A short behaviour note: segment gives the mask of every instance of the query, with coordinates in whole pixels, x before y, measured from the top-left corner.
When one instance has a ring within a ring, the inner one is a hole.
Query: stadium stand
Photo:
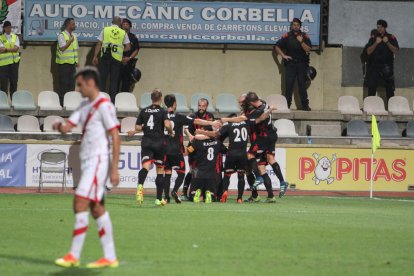
[[[71,91],[73,92],[69,92],[65,93],[64,98],[64,106],[65,110],[70,111],[72,111],[76,109],[79,105],[82,100],[82,98],[81,93],[76,91]]]
[[[378,123],[378,129],[380,133],[381,137],[386,138],[398,138],[402,137],[397,124],[393,121],[382,121]]]
[[[9,103],[8,96],[4,91],[0,91],[0,110],[10,110],[10,105]]]
[[[338,110],[341,114],[346,115],[360,115],[364,113],[362,112],[357,98],[353,96],[341,96],[338,100]]]
[[[380,97],[376,96],[369,96],[364,99],[364,104],[363,108],[365,113],[368,115],[388,115],[388,113],[385,109],[384,101]]]
[[[24,110],[28,111],[37,109],[35,105],[33,96],[31,92],[23,90],[21,90],[13,93],[12,100],[12,106],[14,110]]]
[[[396,116],[401,115],[413,115],[413,111],[410,110],[409,102],[408,101],[405,97],[399,96],[394,96],[389,99],[388,106],[388,110],[391,114]]]
[[[126,133],[130,130],[132,130],[136,127],[135,126],[137,119],[136,117],[126,117],[121,120],[121,130],[120,128],[121,133]]]
[[[172,93],[175,95],[177,103],[177,107],[176,111],[179,112],[186,113],[190,112],[190,108],[188,106],[187,99],[185,95],[181,93],[176,92]]]
[[[238,113],[240,110],[236,96],[233,94],[225,93],[223,93],[216,96],[216,108],[218,112],[223,113]]]
[[[52,127],[54,123],[58,121],[60,122],[64,122],[64,119],[62,117],[58,116],[51,115],[44,118],[43,125],[43,132],[55,132],[57,133]]]
[[[275,126],[277,128],[277,132],[279,137],[296,137],[298,136],[298,132],[297,134],[294,123],[291,120],[287,119],[279,119],[274,122],[274,128]]]
[[[214,105],[210,96],[204,93],[194,93],[193,95],[192,93],[191,104],[191,108],[194,112],[198,110],[198,101],[200,98],[204,98],[208,100],[209,101],[209,105],[207,111],[212,113],[216,111],[214,107]]]
[[[12,120],[9,116],[0,114],[0,132],[15,132],[14,125]]]
[[[276,110],[273,110],[272,113],[289,113],[291,112],[287,104],[287,101],[284,95],[275,94],[267,97],[266,100],[267,104],[276,108]]]
[[[413,138],[414,138],[414,121],[411,121],[407,123],[406,130],[406,137]]]
[[[57,93],[52,91],[43,91],[39,93],[38,98],[38,104],[39,110],[62,110],[62,106],[61,106],[59,101],[59,97]]]
[[[141,95],[140,105],[139,108],[142,109],[143,109],[147,107],[152,104],[151,98],[151,94],[152,93],[146,92]]]
[[[346,133],[348,137],[369,137],[371,136],[368,129],[368,126],[364,121],[360,120],[351,120],[347,125]]]
[[[139,110],[137,104],[135,95],[131,93],[127,92],[121,92],[123,93],[118,93],[115,98],[115,106],[117,110],[117,111],[126,112],[138,112]]]
[[[35,117],[31,115],[23,115],[18,118],[17,125],[17,131],[20,132],[41,132],[39,122],[39,120]]]

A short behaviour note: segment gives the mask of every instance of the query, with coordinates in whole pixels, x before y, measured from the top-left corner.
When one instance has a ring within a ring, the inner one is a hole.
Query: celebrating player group
[[[275,159],[275,146],[277,139],[277,131],[272,124],[271,115],[272,109],[252,91],[239,97],[241,114],[231,114],[226,118],[215,120],[213,114],[207,112],[209,101],[203,98],[198,101],[198,111],[189,116],[176,113],[176,97],[172,94],[167,95],[163,98],[161,90],[155,88],[151,95],[152,104],[141,111],[137,119],[135,129],[128,132],[129,137],[139,132],[143,132],[141,147],[142,151],[142,168],[139,172],[136,198],[137,204],[142,204],[144,200],[144,184],[152,164],[156,167],[157,176],[155,181],[156,187],[156,199],[155,204],[161,206],[170,202],[170,186],[172,171],[176,171],[177,175],[171,195],[177,204],[185,200],[209,203],[216,201],[226,202],[231,175],[237,172],[238,180],[238,190],[237,203],[243,203],[242,198],[245,186],[245,175],[252,192],[249,198],[245,202],[261,202],[257,190],[259,185],[264,184],[267,191],[265,202],[272,203],[277,201],[273,193],[271,180],[266,170],[266,166],[270,165],[280,182],[279,197],[283,197],[288,186]],[[188,156],[190,170],[186,176],[184,156]],[[189,143],[185,148],[183,134],[184,130],[189,138]],[[184,181],[182,196],[178,195],[178,191]],[[228,138],[228,148],[222,143]],[[163,100],[167,110],[161,107]],[[223,155],[227,156],[223,167]]]

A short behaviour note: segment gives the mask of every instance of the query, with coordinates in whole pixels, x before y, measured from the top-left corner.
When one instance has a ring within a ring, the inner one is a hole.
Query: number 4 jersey
[[[138,116],[136,124],[143,127],[144,138],[157,139],[164,139],[164,121],[168,119],[167,113],[165,109],[164,109],[158,105],[152,105],[143,109]]]
[[[188,148],[188,153],[193,153],[193,157],[195,162],[195,166],[196,172],[195,178],[211,178],[216,176],[216,174],[220,172],[220,169],[218,161],[218,157],[219,153],[223,150],[223,146],[220,141],[216,140],[208,139],[210,140],[194,140]]]

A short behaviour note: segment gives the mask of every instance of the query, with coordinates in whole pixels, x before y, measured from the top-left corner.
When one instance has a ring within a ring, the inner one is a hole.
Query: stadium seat
[[[414,121],[411,121],[407,123],[406,132],[406,136],[412,138],[414,138]]]
[[[240,109],[238,105],[238,101],[235,95],[227,93],[225,93],[217,95],[215,102],[216,102],[216,109],[221,113],[239,113]]]
[[[298,136],[298,132],[297,134],[294,123],[291,120],[287,119],[279,119],[274,122],[274,125],[277,129],[277,133],[279,137],[296,137]]]
[[[105,92],[101,92],[106,98],[110,99],[110,95],[109,94]]]
[[[136,117],[126,117],[121,120],[121,133],[126,133],[131,130],[135,129],[135,127],[137,119]]]
[[[38,105],[40,110],[62,110],[62,108],[59,101],[59,97],[57,93],[52,91],[43,91],[39,93],[38,98]]]
[[[377,96],[369,96],[364,99],[364,106],[363,108],[367,115],[388,115],[388,113],[385,109],[384,103],[382,99],[383,98],[381,98]]]
[[[393,115],[413,115],[413,111],[410,110],[409,102],[408,101],[405,97],[399,96],[394,96],[390,98],[388,102],[388,111]]]
[[[4,91],[0,91],[0,110],[9,110],[10,108],[9,102],[8,100],[8,96]]]
[[[209,101],[209,105],[207,111],[210,112],[215,112],[215,109],[212,101],[210,96],[204,93],[195,93],[192,95],[191,102],[191,108],[195,113],[198,109],[198,101],[200,98],[204,98],[208,100]]]
[[[36,106],[35,106],[33,97],[32,93],[28,91],[21,90],[13,93],[12,98],[12,107],[16,110],[28,110],[26,111],[36,110]]]
[[[80,104],[82,100],[82,96],[80,92],[74,91],[70,92],[65,93],[64,98],[64,108],[68,111],[72,111],[76,109]]]
[[[399,130],[397,123],[393,121],[380,121],[378,124],[378,129],[380,133],[381,137],[388,138],[399,138],[402,136]]]
[[[350,137],[369,137],[371,136],[369,131],[368,126],[364,121],[360,120],[351,120],[347,125],[347,136]]]
[[[121,92],[116,95],[115,100],[115,106],[117,110],[117,111],[124,112],[138,112],[139,110],[137,106],[136,99],[135,95],[129,92]]]
[[[65,121],[62,117],[58,116],[51,115],[44,118],[43,127],[43,132],[58,132],[52,128],[53,124],[58,121],[63,123]]]
[[[18,118],[17,125],[17,131],[20,132],[41,132],[39,122],[37,118],[33,116],[29,115],[23,115]]]
[[[3,115],[0,114],[0,132],[15,132],[14,125],[12,120],[9,116]]]
[[[272,94],[266,98],[266,101],[268,105],[277,108],[271,113],[289,113],[291,112],[289,108],[288,109],[287,101],[284,95],[278,94]]]
[[[142,109],[143,109],[151,105],[152,102],[151,97],[151,93],[147,92],[145,94],[144,92],[141,96],[140,104],[139,108]]]
[[[359,102],[357,98],[353,96],[341,96],[338,100],[338,110],[341,114],[346,115],[359,115],[363,114],[363,113],[360,108]]]
[[[190,112],[190,108],[188,106],[187,99],[185,95],[177,92],[174,94],[176,98],[177,103],[177,107],[176,111],[179,112],[186,113]]]

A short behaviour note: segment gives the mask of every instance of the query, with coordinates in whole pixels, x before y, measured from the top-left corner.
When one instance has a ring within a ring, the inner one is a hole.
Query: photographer
[[[369,39],[366,50],[369,57],[369,66],[367,72],[367,76],[368,96],[375,96],[378,84],[380,78],[385,81],[386,87],[387,100],[394,96],[395,85],[394,82],[394,72],[393,68],[394,62],[394,55],[398,52],[399,48],[398,41],[394,35],[387,33],[386,29],[388,24],[385,20],[381,19],[377,21],[377,33],[374,33]]]
[[[301,29],[302,23],[298,18],[294,18],[291,24],[291,31],[283,35],[281,39],[276,44],[274,48],[278,55],[282,56],[284,63],[286,72],[285,81],[285,93],[289,109],[291,105],[294,83],[297,77],[299,91],[303,110],[310,111],[308,96],[306,88],[306,74],[309,64],[309,53],[311,49],[311,42],[308,35],[302,32]]]

